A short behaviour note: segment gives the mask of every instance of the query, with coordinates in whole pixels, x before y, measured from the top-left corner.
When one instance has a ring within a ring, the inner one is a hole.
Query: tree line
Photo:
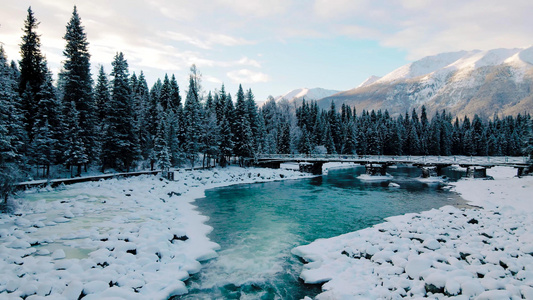
[[[2,47],[0,49],[0,183],[5,191],[10,183],[34,176],[50,178],[50,167],[64,167],[74,176],[79,176],[90,167],[98,166],[101,172],[111,169],[125,171],[141,168],[167,170],[172,167],[218,164],[223,167],[236,157],[242,166],[246,158],[252,158],[261,153],[301,153],[415,155],[523,155],[532,153],[532,120],[529,114],[484,120],[478,116],[459,118],[442,111],[430,119],[422,105],[419,117],[416,110],[392,118],[387,111],[362,111],[360,115],[346,104],[337,110],[333,102],[329,110],[320,110],[316,102],[302,101],[300,106],[285,100],[277,102],[271,97],[261,108],[257,106],[251,89],[246,90],[240,85],[233,97],[222,84],[219,90],[204,92],[201,85],[202,75],[194,64],[190,70],[188,86],[183,100],[174,74],[158,80],[149,88],[143,73],[130,75],[126,58],[122,52],[115,54],[109,75],[101,66],[94,81],[92,77],[87,37],[75,6],[66,28],[63,65],[55,85],[45,57],[40,50],[40,37],[37,33],[38,23],[30,6],[23,28],[24,33],[20,47],[21,59],[18,63],[8,61]]]

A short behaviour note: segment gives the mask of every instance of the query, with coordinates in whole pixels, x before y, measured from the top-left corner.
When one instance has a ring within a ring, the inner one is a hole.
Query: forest
[[[118,51],[112,61],[112,69],[108,75],[102,66],[93,80],[91,70],[89,44],[76,7],[66,27],[63,66],[55,81],[41,50],[40,37],[37,32],[38,22],[30,7],[25,21],[20,49],[21,58],[19,62],[9,61],[0,45],[0,183],[4,191],[16,181],[62,176],[61,170],[72,176],[80,176],[92,168],[101,172],[155,169],[167,170],[174,167],[224,165],[236,160],[241,163],[243,158],[252,158],[264,153],[297,153],[306,154],[317,153],[373,155],[473,155],[510,156],[531,155],[533,146],[532,119],[528,113],[512,116],[494,116],[490,119],[453,116],[445,111],[428,116],[424,106],[393,118],[387,111],[363,111],[359,113],[344,104],[337,108],[333,102],[328,110],[320,110],[316,102],[293,103],[285,100],[277,102],[271,97],[261,107],[257,106],[252,90],[240,88],[232,95],[223,86],[213,91],[203,91],[202,76],[195,64],[190,67],[189,81],[183,99],[175,76],[166,74],[149,88],[143,72],[130,74],[125,54]]]

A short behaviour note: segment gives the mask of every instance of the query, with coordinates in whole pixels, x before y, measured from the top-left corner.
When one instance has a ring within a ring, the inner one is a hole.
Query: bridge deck
[[[488,167],[497,166],[526,167],[532,164],[528,157],[489,156],[383,156],[385,155],[377,156],[341,155],[279,155],[265,154],[260,156],[255,160],[259,163],[278,162],[306,162],[310,163],[329,162],[349,162],[359,164],[379,163],[382,164],[407,164],[430,165],[452,165],[475,166],[484,166]]]

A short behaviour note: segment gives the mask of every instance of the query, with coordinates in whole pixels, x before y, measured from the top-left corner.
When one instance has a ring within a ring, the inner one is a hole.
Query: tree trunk
[[[77,173],[76,177],[81,177],[82,169],[82,164],[78,164],[77,167]]]

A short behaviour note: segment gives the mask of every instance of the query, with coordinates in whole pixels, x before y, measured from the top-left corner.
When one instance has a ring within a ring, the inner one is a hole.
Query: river
[[[422,174],[419,169],[412,167],[400,167],[388,170],[400,187],[389,187],[387,183],[371,183],[359,181],[356,177],[365,171],[364,166],[344,169],[331,170],[328,175],[306,179],[239,185],[209,190],[205,192],[205,198],[197,199],[195,203],[200,213],[209,217],[207,224],[213,227],[210,239],[220,245],[219,257],[204,263],[202,270],[187,281],[189,294],[176,298],[181,299],[300,299],[306,296],[315,296],[320,290],[320,286],[304,284],[298,277],[304,263],[289,251],[297,246],[309,243],[320,238],[327,238],[369,227],[383,221],[386,217],[414,212],[419,212],[448,205],[461,205],[465,202],[457,195],[442,188],[438,185],[426,185],[414,179]],[[460,173],[448,169],[445,174],[454,179],[459,178]]]

